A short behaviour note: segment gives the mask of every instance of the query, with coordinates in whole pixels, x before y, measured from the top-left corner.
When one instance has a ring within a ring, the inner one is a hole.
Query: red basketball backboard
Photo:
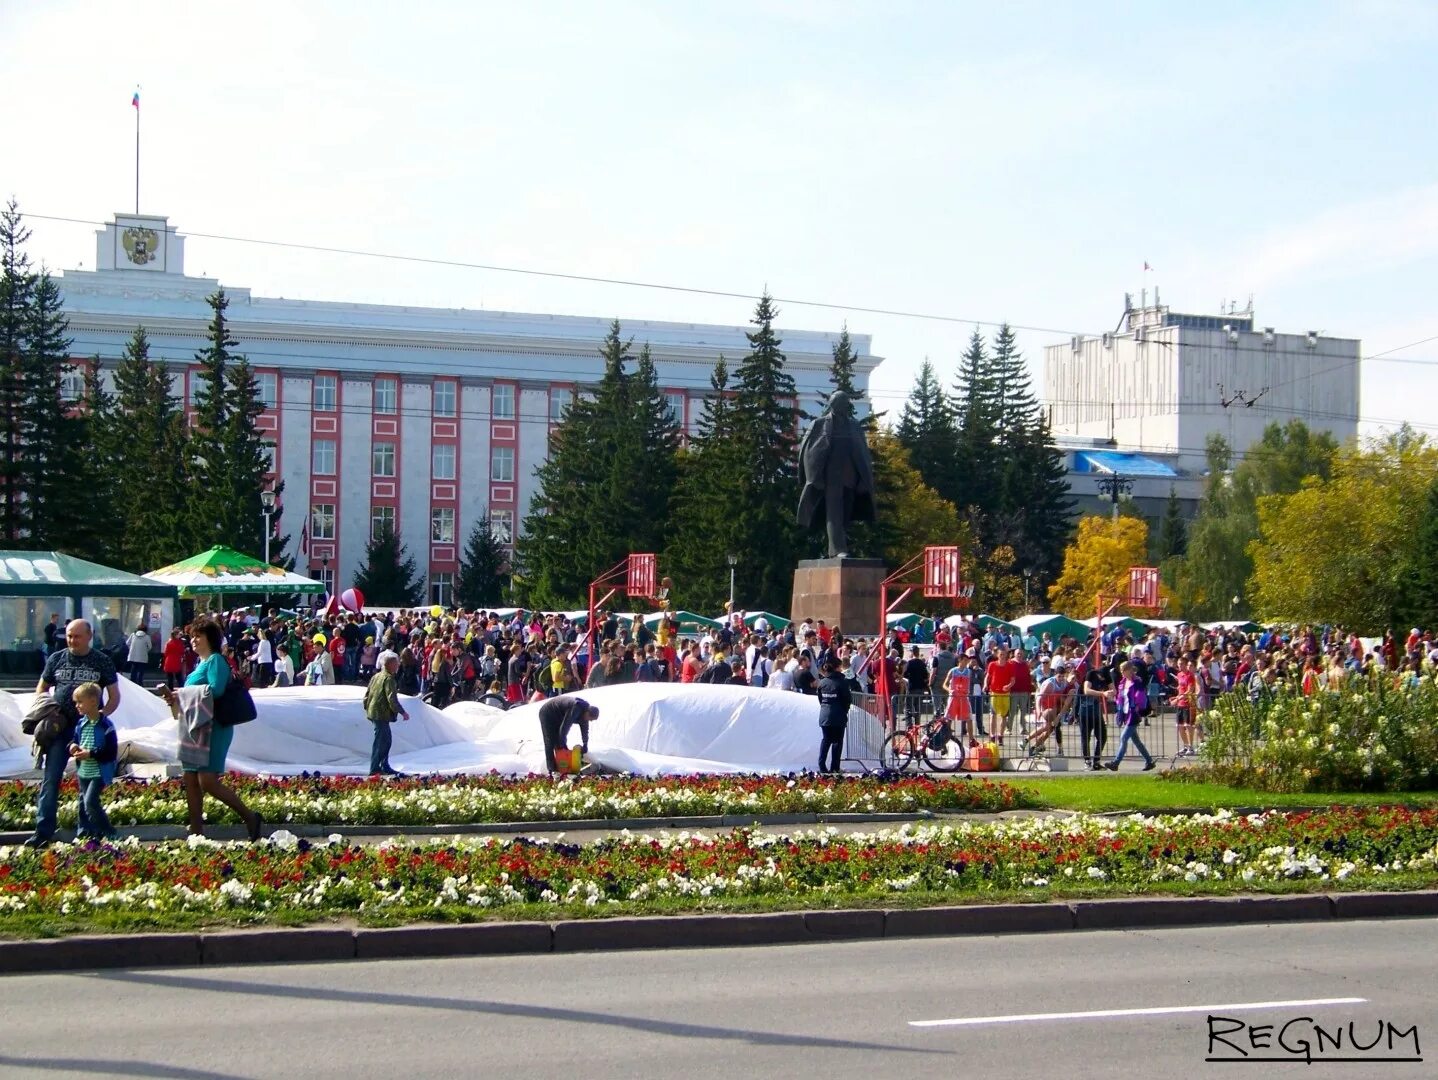
[[[925,597],[956,598],[963,583],[960,578],[960,555],[958,546],[927,546],[924,553],[924,576],[923,593]]]
[[[1161,609],[1159,569],[1150,567],[1130,567],[1127,604],[1130,608],[1154,611]]]
[[[626,591],[629,596],[646,598],[653,597],[656,591],[656,555],[651,553],[629,554],[626,581]]]

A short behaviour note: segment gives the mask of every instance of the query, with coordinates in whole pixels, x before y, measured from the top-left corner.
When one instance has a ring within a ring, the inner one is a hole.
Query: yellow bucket
[[[554,753],[558,773],[577,773],[581,769],[583,762],[581,746],[557,748]]]

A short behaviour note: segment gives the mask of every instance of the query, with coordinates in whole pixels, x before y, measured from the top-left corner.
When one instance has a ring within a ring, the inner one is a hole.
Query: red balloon
[[[356,613],[361,611],[365,604],[363,593],[359,590],[352,587],[342,592],[339,598],[341,604],[346,610]]]

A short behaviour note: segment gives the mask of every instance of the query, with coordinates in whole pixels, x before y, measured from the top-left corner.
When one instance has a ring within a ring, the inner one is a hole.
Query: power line
[[[372,250],[192,231],[186,231],[184,235],[190,237],[353,257],[379,259],[415,264],[486,271],[731,299],[758,300],[757,294],[739,291],[517,267]],[[773,303],[938,322],[975,327],[1002,327],[1047,335],[1092,338],[1102,338],[1103,333],[946,314],[847,303],[775,296]],[[41,220],[103,227],[113,222],[69,216],[26,213],[25,217]],[[1385,357],[1411,345],[1367,356],[1360,356],[1339,366]],[[1240,352],[1269,352],[1271,347],[1235,344],[1227,347]],[[178,227],[167,226],[165,232],[179,234]],[[1421,344],[1438,340],[1436,336],[1412,344]],[[1438,363],[1430,360],[1400,361],[1405,362]],[[1155,327],[1160,331],[1171,327]]]

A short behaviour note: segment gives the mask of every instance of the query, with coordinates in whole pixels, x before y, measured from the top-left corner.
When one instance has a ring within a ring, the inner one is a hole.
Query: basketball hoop
[[[960,555],[958,546],[929,546],[924,549],[923,595],[927,598],[957,598],[963,584],[960,579]]]
[[[626,592],[629,597],[652,598],[656,591],[656,556],[650,552],[641,554],[630,554],[627,561]]]
[[[975,583],[970,582],[968,583],[961,583],[952,599],[955,606],[966,610],[970,605],[976,589]]]

